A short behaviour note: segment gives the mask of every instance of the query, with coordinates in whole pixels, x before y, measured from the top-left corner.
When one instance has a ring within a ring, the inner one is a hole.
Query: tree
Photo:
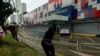
[[[7,18],[15,11],[17,10],[10,4],[10,0],[6,0],[5,2],[2,0],[0,0],[0,27],[1,25],[3,29],[5,32],[5,28],[4,24]],[[2,43],[2,39],[0,37],[0,43]]]
[[[13,14],[14,10],[15,11],[17,10],[10,4],[10,0],[6,2],[5,2],[2,0],[0,0],[0,25],[4,25],[5,22],[8,17],[12,14]]]

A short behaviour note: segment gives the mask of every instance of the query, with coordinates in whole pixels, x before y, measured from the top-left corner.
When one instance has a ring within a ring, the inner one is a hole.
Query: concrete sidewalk
[[[40,40],[36,39],[39,37],[34,37],[27,35],[27,33],[22,30],[18,32],[19,38],[20,40],[28,45],[33,48],[37,50],[38,51],[43,53],[43,50],[42,49]]]

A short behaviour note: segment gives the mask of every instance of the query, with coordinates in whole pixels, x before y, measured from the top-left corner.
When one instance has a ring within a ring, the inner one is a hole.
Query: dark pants
[[[55,50],[53,44],[49,42],[48,44],[48,41],[43,40],[42,42],[42,46],[46,54],[46,56],[55,56]]]
[[[19,41],[17,36],[17,32],[13,31],[11,31],[12,36],[15,40]]]

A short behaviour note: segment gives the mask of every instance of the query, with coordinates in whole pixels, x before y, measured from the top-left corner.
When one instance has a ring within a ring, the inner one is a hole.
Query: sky
[[[42,4],[46,4],[45,3],[49,1],[47,0],[21,0],[22,3],[26,3],[27,8],[27,12],[29,12],[42,5]]]

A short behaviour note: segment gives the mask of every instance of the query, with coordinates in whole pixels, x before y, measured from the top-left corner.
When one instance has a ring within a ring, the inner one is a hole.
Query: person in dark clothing
[[[53,27],[49,27],[48,31],[46,31],[45,35],[41,43],[46,55],[47,56],[55,56],[55,50],[53,45],[52,42],[54,35],[55,32]]]
[[[11,33],[13,38],[19,42],[18,35],[17,37],[18,28],[17,24],[11,24],[13,25],[8,25],[7,28]]]

